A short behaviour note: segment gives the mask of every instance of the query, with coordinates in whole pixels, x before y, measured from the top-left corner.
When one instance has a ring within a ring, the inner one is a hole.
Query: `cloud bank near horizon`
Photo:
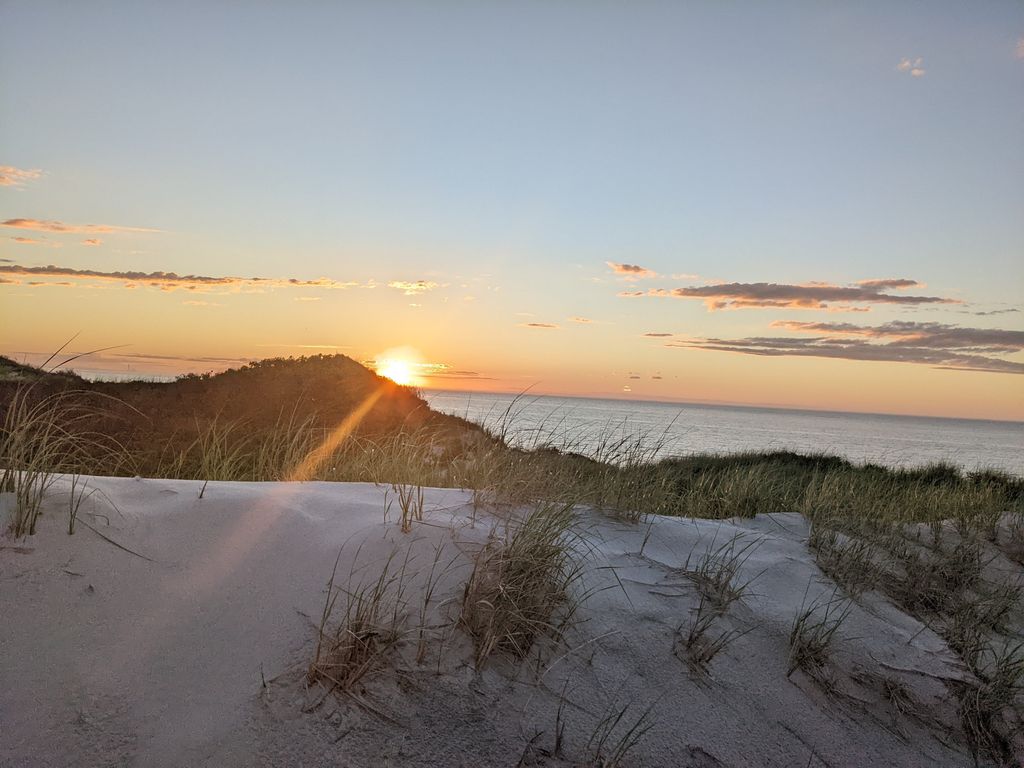
[[[750,355],[815,357],[864,361],[908,363],[955,370],[1024,374],[1024,362],[1004,358],[1024,351],[1024,331],[975,328],[932,322],[895,321],[874,326],[845,323],[777,321],[771,327],[813,335],[809,337],[750,337],[733,339],[721,338],[679,338],[665,343],[668,347],[731,352]]]

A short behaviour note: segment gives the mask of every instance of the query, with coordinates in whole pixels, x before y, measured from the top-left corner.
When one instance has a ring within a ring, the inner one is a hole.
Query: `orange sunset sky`
[[[38,363],[76,333],[68,354],[109,347],[72,364],[80,373],[170,376],[229,367],[264,357],[340,352],[372,365],[394,358],[410,365],[416,386],[481,391],[510,391],[1024,420],[1024,7],[1017,3],[965,4],[381,3],[261,5],[7,2],[0,6],[5,41],[0,54],[0,354]]]

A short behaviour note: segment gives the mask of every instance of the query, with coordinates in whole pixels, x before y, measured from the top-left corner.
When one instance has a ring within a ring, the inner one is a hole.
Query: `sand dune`
[[[427,489],[425,519],[403,535],[392,513],[385,522],[385,488],[367,484],[301,483],[210,483],[201,498],[195,481],[89,478],[94,493],[82,506],[76,535],[66,535],[67,483],[54,487],[38,535],[21,540],[0,539],[0,762],[4,766],[126,765],[149,766],[377,766],[592,765],[638,721],[648,729],[621,762],[638,766],[964,766],[973,760],[954,734],[958,714],[943,682],[969,675],[941,638],[874,592],[850,608],[830,668],[832,690],[798,670],[788,677],[790,627],[801,606],[835,591],[806,548],[807,523],[798,515],[764,515],[738,522],[663,518],[636,527],[579,509],[586,572],[577,589],[588,594],[562,644],[540,643],[524,661],[496,657],[476,670],[470,641],[454,622],[472,558],[501,519],[472,509],[468,492]],[[372,577],[389,556],[408,557],[410,612],[434,559],[446,565],[429,612],[425,657],[418,664],[411,638],[346,696],[306,684],[326,587],[340,549],[339,579]],[[679,626],[688,624],[699,602],[694,585],[679,569],[738,534],[753,543],[737,577],[750,588],[717,622],[715,631],[745,630],[700,673],[683,659]],[[624,708],[625,713],[602,746],[593,737]],[[887,690],[907,693],[910,711],[893,704]],[[559,719],[565,723],[559,754],[553,753]]]

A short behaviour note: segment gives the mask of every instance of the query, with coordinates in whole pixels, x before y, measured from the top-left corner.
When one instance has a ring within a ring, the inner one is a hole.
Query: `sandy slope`
[[[629,704],[626,726],[649,708],[652,727],[624,764],[639,766],[961,766],[973,763],[954,735],[957,713],[940,680],[966,674],[940,638],[875,595],[856,606],[842,630],[835,674],[847,696],[829,696],[799,672],[787,680],[788,633],[800,602],[833,591],[805,548],[806,527],[800,516],[763,516],[739,523],[658,518],[649,531],[581,512],[589,545],[587,587],[594,588],[564,646],[517,665],[499,659],[477,673],[468,662],[472,650],[459,629],[435,630],[424,663],[416,665],[410,647],[350,698],[308,690],[304,684],[327,579],[342,546],[339,572],[347,578],[355,558],[373,570],[393,551],[411,548],[410,571],[425,572],[440,547],[445,562],[454,559],[441,584],[433,619],[452,615],[468,570],[468,556],[485,541],[494,518],[472,520],[466,492],[428,490],[428,519],[403,536],[394,520],[383,522],[384,489],[364,484],[211,483],[200,501],[196,481],[92,479],[89,486],[100,490],[83,506],[78,532],[66,535],[66,491],[57,486],[39,534],[25,541],[0,540],[0,765],[218,766],[287,765],[397,766],[570,765],[586,761],[589,740],[601,719]],[[760,540],[742,573],[754,580],[750,593],[721,620],[721,627],[753,628],[716,659],[704,678],[676,656],[678,629],[697,604],[693,584],[675,572],[688,557],[738,532]],[[898,714],[880,693],[881,682],[857,676],[858,670],[890,676],[909,687],[926,718]],[[551,757],[560,692],[568,699],[563,757]],[[84,524],[135,553],[116,547]]]

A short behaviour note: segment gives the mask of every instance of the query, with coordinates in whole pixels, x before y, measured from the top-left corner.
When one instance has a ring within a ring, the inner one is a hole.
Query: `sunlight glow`
[[[387,378],[400,385],[407,386],[413,384],[416,378],[413,372],[413,364],[406,360],[396,359],[385,359],[377,361],[377,366],[376,371],[378,375]]]

